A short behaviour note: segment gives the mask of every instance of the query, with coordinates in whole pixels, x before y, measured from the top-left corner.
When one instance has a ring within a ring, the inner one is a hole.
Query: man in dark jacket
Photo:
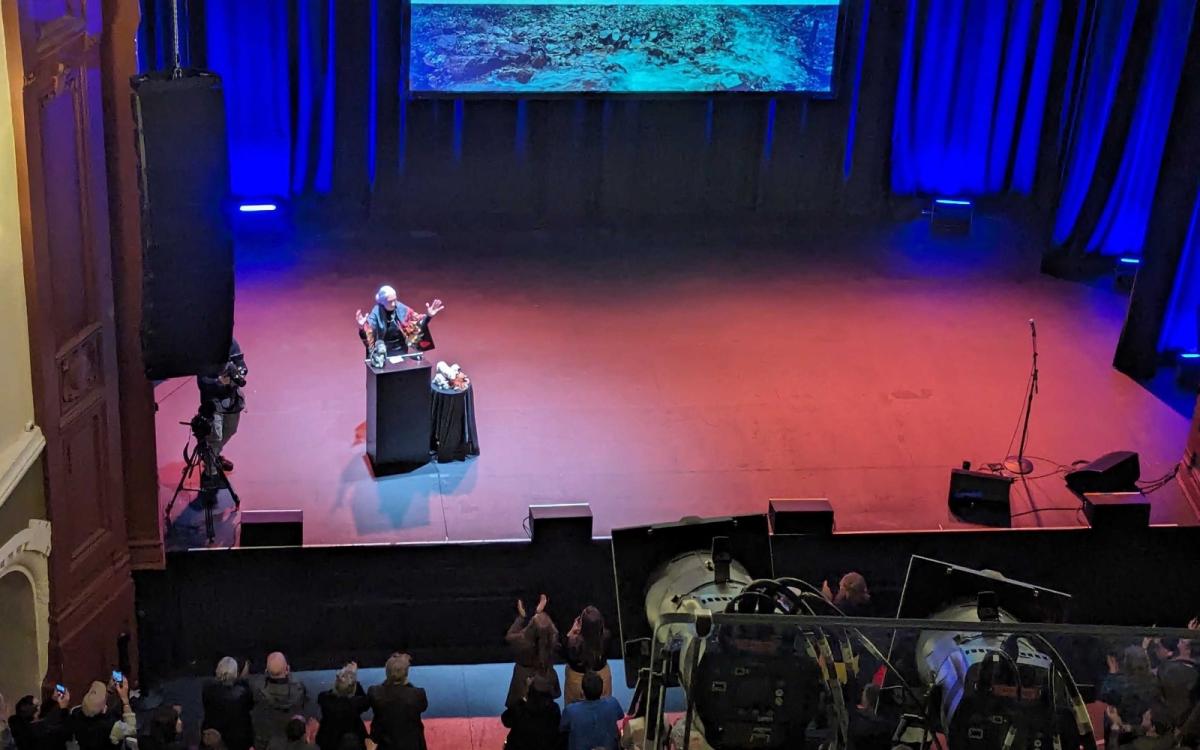
[[[222,450],[238,429],[241,413],[246,406],[242,389],[245,385],[248,371],[244,355],[237,341],[233,338],[228,360],[217,374],[197,376],[197,383],[200,394],[199,414],[211,420],[211,430],[205,438],[214,456],[223,471],[232,471],[234,465],[222,455]]]
[[[294,716],[303,714],[308,699],[304,685],[292,677],[286,659],[282,653],[274,652],[268,656],[265,674],[253,676],[250,683],[254,706],[251,714],[255,748],[267,748],[273,738],[286,741],[286,730],[288,723]]]
[[[408,654],[396,653],[389,658],[385,666],[385,683],[369,688],[368,694],[374,714],[371,729],[371,739],[378,744],[380,750],[427,750],[421,714],[428,708],[428,701],[424,690],[408,684],[408,673],[412,658]]]
[[[224,657],[217,665],[214,679],[202,687],[203,720],[201,730],[213,729],[219,732],[221,739],[227,750],[248,750],[254,742],[251,714],[254,704],[249,683],[239,672],[236,660],[231,657]]]

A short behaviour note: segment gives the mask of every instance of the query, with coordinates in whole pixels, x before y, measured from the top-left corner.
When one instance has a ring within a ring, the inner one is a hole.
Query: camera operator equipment
[[[241,414],[245,407],[245,400],[242,391],[246,384],[247,368],[244,356],[237,341],[233,339],[231,343],[229,359],[215,376],[200,375],[196,378],[200,393],[199,414],[208,417],[212,424],[207,440],[215,459],[214,466],[218,466],[226,472],[233,470],[233,464],[222,455],[223,448],[237,431]]]
[[[219,490],[228,490],[236,508],[240,508],[240,500],[212,448],[213,421],[211,416],[206,416],[203,409],[189,421],[179,423],[190,427],[190,436],[183,449],[184,465],[180,479],[164,513],[165,532],[168,536],[172,531],[171,515],[175,502],[187,482],[199,467],[200,473],[197,499],[204,510],[206,537],[211,544],[215,539],[215,523],[213,513],[217,503]]]

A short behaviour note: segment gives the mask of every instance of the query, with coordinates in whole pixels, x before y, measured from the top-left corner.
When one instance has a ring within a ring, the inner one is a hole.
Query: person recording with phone
[[[137,736],[136,717],[130,705],[128,683],[121,672],[114,670],[108,686],[98,681],[92,683],[81,703],[70,712],[70,727],[80,750],[107,750],[114,745],[122,745],[126,739]],[[119,706],[109,706],[110,690],[119,701]]]
[[[72,737],[68,709],[70,702],[70,693],[63,684],[49,684],[42,687],[41,705],[37,719],[31,725],[31,735],[35,750],[65,750]]]
[[[223,472],[233,471],[234,464],[222,455],[222,450],[237,431],[241,414],[245,407],[245,398],[242,390],[246,384],[247,368],[244,355],[237,341],[232,339],[228,360],[216,375],[203,375],[196,377],[200,395],[199,416],[209,421],[212,425],[205,438],[216,462]]]

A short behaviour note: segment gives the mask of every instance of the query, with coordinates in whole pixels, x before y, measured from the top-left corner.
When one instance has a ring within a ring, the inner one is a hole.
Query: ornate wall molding
[[[37,425],[31,423],[12,445],[0,454],[0,507],[4,504],[17,486],[42,454],[46,445],[45,436]]]
[[[33,591],[38,663],[38,674],[33,684],[40,684],[47,672],[49,663],[50,607],[49,567],[48,561],[51,550],[51,523],[40,520],[31,520],[28,526],[0,546],[0,579],[7,575],[22,575],[29,580]]]

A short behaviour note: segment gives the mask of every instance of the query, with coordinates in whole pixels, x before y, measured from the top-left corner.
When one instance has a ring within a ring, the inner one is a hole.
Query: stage
[[[1012,488],[1013,526],[1076,526],[1085,521],[1061,477],[1060,466],[1122,448],[1140,452],[1143,480],[1169,473],[1184,451],[1188,419],[1109,366],[1128,300],[1105,285],[1072,284],[1038,274],[1042,238],[1005,219],[979,216],[972,237],[932,237],[924,220],[845,229],[801,225],[786,231],[653,232],[573,231],[507,232],[310,232],[238,243],[236,333],[249,365],[246,414],[226,451],[243,510],[303,509],[305,545],[520,539],[530,503],[588,502],[599,536],[613,528],[708,516],[764,512],[771,497],[828,497],[835,509],[837,532],[966,528],[946,507],[949,471],[968,459],[980,468],[1017,450],[1014,439],[1029,370],[1029,318],[1037,319],[1042,369],[1026,453],[1035,458],[1035,473]],[[432,324],[437,359],[460,363],[474,383],[481,455],[465,462],[430,464],[408,474],[374,478],[364,457],[365,373],[353,313],[369,308],[380,283],[395,285],[401,300],[419,309],[437,295],[447,306]],[[172,380],[155,389],[160,494],[165,507],[179,477],[182,449],[197,399],[194,381]],[[1197,516],[1173,482],[1151,496],[1154,524],[1195,524]],[[203,546],[202,516],[188,494],[177,503],[168,547]],[[237,517],[223,495],[217,513],[219,546],[233,543]]]

